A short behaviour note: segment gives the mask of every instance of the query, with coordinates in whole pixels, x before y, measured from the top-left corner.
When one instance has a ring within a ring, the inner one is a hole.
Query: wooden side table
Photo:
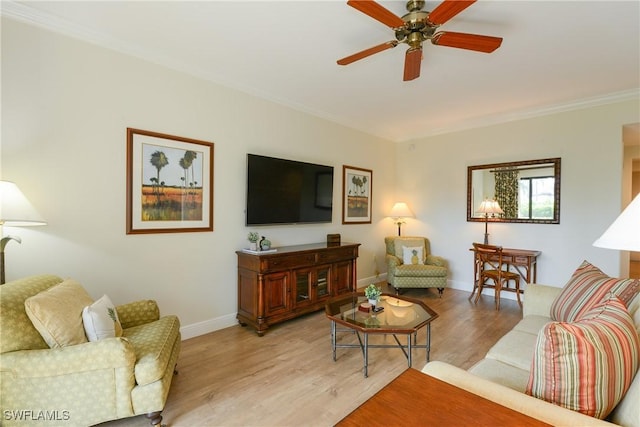
[[[507,248],[503,248],[503,262],[507,264],[519,273],[523,280],[527,283],[535,283],[537,279],[537,259],[540,255],[542,251],[534,250]],[[469,297],[469,301],[472,298],[477,290],[480,271],[482,267],[479,262],[477,255],[474,249],[470,247],[470,251],[474,251],[474,286],[471,294]],[[503,288],[503,290],[514,291],[509,288]],[[522,286],[521,288],[521,294],[523,291]]]

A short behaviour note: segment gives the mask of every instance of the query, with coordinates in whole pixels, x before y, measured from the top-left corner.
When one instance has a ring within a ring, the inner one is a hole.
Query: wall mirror
[[[543,159],[469,166],[467,176],[467,221],[515,222],[524,223],[559,224],[560,212],[560,184],[561,158]],[[495,199],[504,213],[486,214],[479,212],[481,203],[486,199]]]

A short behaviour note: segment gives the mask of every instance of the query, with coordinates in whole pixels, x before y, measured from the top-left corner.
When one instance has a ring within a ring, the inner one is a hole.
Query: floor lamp
[[[20,190],[15,183],[7,181],[0,181],[0,237],[2,234],[2,226],[28,226],[45,225],[46,223],[27,199]],[[21,244],[21,239],[16,236],[7,236],[0,238],[0,285],[5,283],[5,248],[9,241],[14,240]]]
[[[610,249],[630,251],[640,251],[640,193],[633,200],[603,234],[603,235],[594,242],[593,246]]]
[[[388,216],[393,218],[395,223],[398,227],[398,236],[402,235],[401,234],[401,225],[405,223],[404,218],[411,218],[415,217],[413,213],[405,202],[397,202],[393,207],[389,215]]]
[[[488,223],[488,219],[490,215],[493,218],[496,214],[500,214],[504,213],[500,207],[497,201],[493,199],[485,199],[481,204],[477,212],[484,214],[485,222],[485,226],[484,243],[485,245],[489,244]]]

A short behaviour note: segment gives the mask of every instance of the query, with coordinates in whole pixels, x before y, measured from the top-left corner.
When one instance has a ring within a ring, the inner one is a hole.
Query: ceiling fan
[[[478,0],[445,0],[430,12],[421,10],[425,4],[425,0],[409,0],[406,5],[408,12],[400,18],[373,0],[348,0],[348,5],[392,28],[395,33],[395,39],[370,48],[338,60],[338,65],[346,65],[380,52],[395,47],[401,43],[406,43],[409,47],[405,53],[404,76],[403,81],[410,81],[420,76],[420,69],[422,57],[422,43],[429,39],[432,44],[490,53],[500,47],[503,39],[498,37],[447,31],[436,31],[442,25]]]

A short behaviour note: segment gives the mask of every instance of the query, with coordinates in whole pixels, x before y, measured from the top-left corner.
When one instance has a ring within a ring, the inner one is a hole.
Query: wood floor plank
[[[369,353],[369,378],[364,378],[362,369],[363,359],[360,349],[338,349],[337,362],[332,361],[328,321],[322,311],[271,327],[262,338],[250,329],[238,325],[184,341],[178,364],[179,374],[174,378],[163,417],[166,424],[170,426],[325,426],[333,425],[408,368],[407,361],[400,349],[394,348],[371,349]],[[432,324],[431,360],[440,360],[467,369],[484,357],[489,348],[521,319],[521,311],[515,301],[502,299],[500,311],[495,311],[492,297],[483,295],[477,305],[468,301],[469,292],[447,289],[441,299],[435,290],[412,289],[405,292],[406,296],[422,299],[440,315]],[[127,427],[148,426],[148,421],[141,416],[101,424],[107,427]],[[425,349],[416,349],[413,356],[413,367],[420,370],[426,362]],[[421,330],[418,337],[423,343],[426,331]],[[393,337],[374,337],[392,342]]]

